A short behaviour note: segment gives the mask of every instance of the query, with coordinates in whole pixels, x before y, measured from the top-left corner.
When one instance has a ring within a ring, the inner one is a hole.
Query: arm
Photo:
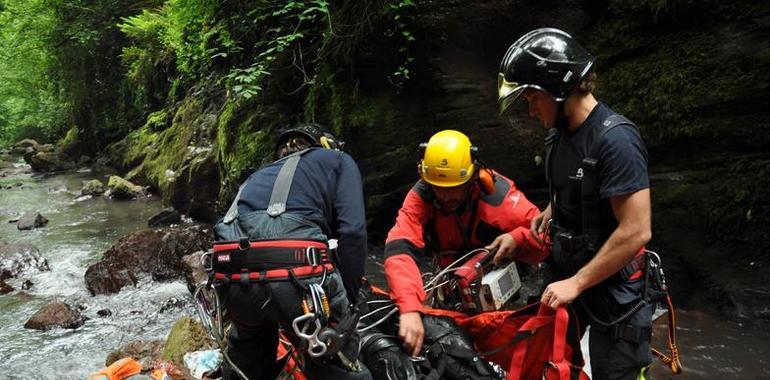
[[[405,199],[396,219],[396,223],[389,232],[386,240],[385,251],[385,275],[394,300],[402,313],[416,311],[422,308],[422,303],[426,297],[419,269],[417,265],[418,257],[422,254],[425,244],[423,237],[423,227],[428,219],[429,211],[432,206],[423,200],[414,190],[410,190]]]
[[[530,233],[533,238],[542,243],[546,237],[544,235],[551,221],[552,215],[552,206],[550,202],[549,202],[546,208],[536,217],[532,221],[530,227]]]
[[[532,235],[529,230],[532,223],[541,213],[537,206],[530,202],[522,192],[518,190],[512,185],[501,207],[500,223],[503,230],[508,232],[497,237],[487,248],[491,249],[500,247],[495,257],[496,263],[505,258],[515,258],[520,261],[530,264],[535,264],[543,260],[548,254],[542,241]]]
[[[338,264],[349,299],[355,299],[364,273],[364,267],[367,251],[367,236],[363,194],[361,177],[357,166],[353,159],[347,154],[342,154],[334,203],[336,218],[337,232],[339,239],[337,254],[339,260]]]
[[[593,259],[576,273],[573,277],[550,284],[543,294],[541,301],[554,308],[566,303],[570,303],[585,290],[603,281],[623,268],[651,238],[651,218],[650,195],[649,189],[644,189],[631,194],[611,197],[610,201],[613,212],[619,223],[617,227]]]
[[[386,240],[385,253],[385,276],[391,290],[391,294],[400,311],[399,332],[399,337],[403,340],[408,352],[415,356],[419,355],[424,335],[424,329],[419,311],[426,296],[424,290],[420,272],[417,266],[417,257],[424,250],[423,227],[427,221],[432,206],[423,200],[414,190],[410,190],[406,197],[397,217],[395,225],[390,231]]]

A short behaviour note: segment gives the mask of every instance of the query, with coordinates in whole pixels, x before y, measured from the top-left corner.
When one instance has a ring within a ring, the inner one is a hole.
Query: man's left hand
[[[506,258],[512,259],[516,250],[517,246],[516,242],[510,234],[505,233],[498,236],[492,243],[485,247],[486,249],[491,250],[497,247],[498,250],[493,260],[496,265],[501,261]]]
[[[559,306],[572,303],[581,293],[577,279],[574,277],[570,277],[570,278],[552,283],[547,286],[541,298],[541,303],[555,309]]]

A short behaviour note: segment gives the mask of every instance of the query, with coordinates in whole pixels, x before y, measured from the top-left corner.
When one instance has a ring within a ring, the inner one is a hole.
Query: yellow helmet
[[[472,178],[475,169],[474,154],[475,149],[466,135],[458,131],[452,130],[443,130],[433,135],[428,142],[420,145],[424,150],[423,158],[418,165],[419,174],[429,184],[440,187],[452,187],[462,185]]]

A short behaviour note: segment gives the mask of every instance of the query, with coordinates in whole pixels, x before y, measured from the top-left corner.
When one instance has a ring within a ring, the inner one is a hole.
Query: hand
[[[496,265],[503,260],[507,258],[512,259],[517,248],[516,242],[510,234],[506,233],[500,235],[489,245],[484,248],[491,250],[495,248],[498,248],[493,260]]]
[[[573,276],[568,279],[552,283],[547,286],[541,298],[541,303],[555,309],[559,306],[571,303],[580,295],[581,291],[578,282]]]
[[[530,232],[533,238],[542,244],[544,242],[540,235],[545,233],[549,223],[551,222],[552,214],[551,206],[550,204],[538,215],[532,219],[530,227]]]
[[[424,335],[424,329],[420,312],[408,312],[400,315],[399,330],[399,338],[402,340],[407,351],[412,356],[419,356],[422,347]]]

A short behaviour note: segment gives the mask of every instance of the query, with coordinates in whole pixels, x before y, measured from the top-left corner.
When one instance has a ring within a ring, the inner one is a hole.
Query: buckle
[[[213,272],[213,250],[208,250],[200,256],[200,264],[206,273],[210,273]]]
[[[634,343],[638,343],[642,341],[647,335],[651,334],[651,328],[636,326],[629,324],[618,324],[609,328],[607,332],[608,337],[614,340],[621,339]]]
[[[305,251],[305,260],[308,265],[313,266],[321,265],[323,262],[321,253],[319,248],[313,247],[307,247]]]
[[[246,237],[241,237],[239,240],[238,247],[240,251],[247,251],[250,247],[250,242],[248,238]]]

